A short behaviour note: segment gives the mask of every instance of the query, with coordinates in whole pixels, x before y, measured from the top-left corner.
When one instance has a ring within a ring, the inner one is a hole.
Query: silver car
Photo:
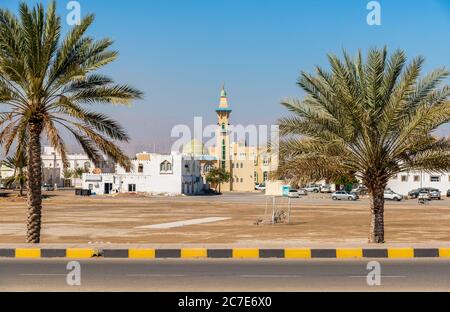
[[[356,193],[352,193],[344,191],[338,191],[332,194],[332,199],[335,200],[344,200],[355,201],[359,199],[359,197]]]

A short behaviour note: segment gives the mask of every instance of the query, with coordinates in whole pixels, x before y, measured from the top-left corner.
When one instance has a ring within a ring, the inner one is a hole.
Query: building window
[[[254,172],[254,182],[257,183],[258,181],[258,177],[257,172]]]
[[[160,168],[160,172],[163,173],[171,173],[172,171],[172,165],[169,161],[165,161],[161,163]]]
[[[263,178],[264,182],[268,181],[269,179],[269,177],[268,172],[264,172],[263,174]]]
[[[213,170],[213,165],[209,163],[205,165],[204,168],[204,172],[207,173],[211,172],[212,168]]]
[[[240,182],[243,183],[243,178],[242,179],[241,177]]]
[[[240,168],[243,169],[244,165],[245,164],[241,163]]]
[[[94,189],[94,185],[93,184],[89,184],[89,190],[93,191],[92,190]]]
[[[136,192],[136,184],[128,184],[128,192]]]
[[[408,176],[404,175],[402,175],[401,178],[401,182],[408,182]]]
[[[269,164],[269,158],[268,157],[264,157],[263,161],[263,165],[266,166],[270,165]]]
[[[144,171],[144,165],[143,164],[139,164],[138,169],[138,173],[143,173]]]
[[[431,176],[430,178],[430,182],[440,182],[441,180],[440,176]]]
[[[414,178],[414,182],[420,182],[420,180],[421,180],[419,175],[415,175]]]

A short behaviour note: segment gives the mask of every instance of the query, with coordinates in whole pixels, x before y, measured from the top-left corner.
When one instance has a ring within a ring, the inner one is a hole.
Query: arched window
[[[143,173],[144,171],[144,165],[143,164],[139,164],[138,169],[138,173]]]
[[[169,161],[165,161],[161,163],[160,168],[161,173],[167,173],[172,172],[172,165]]]
[[[204,172],[207,173],[212,172],[210,171],[214,168],[213,164],[210,163],[206,163],[208,164],[205,164],[204,168]]]

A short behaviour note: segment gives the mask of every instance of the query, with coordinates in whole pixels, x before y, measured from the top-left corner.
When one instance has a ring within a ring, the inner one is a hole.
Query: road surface
[[[448,292],[450,288],[450,260],[386,260],[378,261],[381,265],[381,286],[367,286],[367,265],[369,261],[355,260],[351,261],[335,260],[310,260],[306,261],[288,260],[256,260],[252,261],[234,260],[199,260],[195,261],[175,260],[134,261],[130,260],[107,260],[103,259],[80,261],[81,286],[67,286],[67,260],[4,260],[0,261],[0,291],[231,291],[235,292],[246,291],[439,291]]]

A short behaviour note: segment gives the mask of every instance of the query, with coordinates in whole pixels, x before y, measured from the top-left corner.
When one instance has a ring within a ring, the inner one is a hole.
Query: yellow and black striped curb
[[[221,249],[193,248],[169,249],[106,249],[84,248],[50,249],[38,248],[13,248],[9,249],[0,249],[0,258],[19,258],[23,259],[40,258],[46,259],[55,258],[83,259],[94,258],[116,258],[139,259],[167,259],[171,258],[194,259],[264,259],[271,258],[294,259],[359,259],[368,258],[372,259],[376,258],[397,259],[420,258],[450,258],[450,248],[397,248],[375,249],[353,248],[323,249],[296,248],[276,249],[243,248]]]

